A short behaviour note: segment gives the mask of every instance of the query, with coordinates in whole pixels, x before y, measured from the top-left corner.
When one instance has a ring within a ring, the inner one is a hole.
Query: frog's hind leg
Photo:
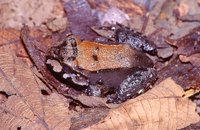
[[[107,102],[112,103],[120,103],[126,101],[126,100],[137,96],[146,91],[150,89],[150,85],[154,83],[155,82],[157,78],[157,74],[155,69],[151,68],[145,68],[147,69],[142,69],[137,71],[132,75],[129,76],[122,82],[117,90],[115,95],[109,96]]]

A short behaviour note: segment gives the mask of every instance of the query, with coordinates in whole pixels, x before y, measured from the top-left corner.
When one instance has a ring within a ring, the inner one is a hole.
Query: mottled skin
[[[102,35],[104,40],[105,40],[105,36],[108,39],[112,40],[118,43],[124,44],[128,44],[130,45],[137,50],[145,52],[149,54],[154,55],[157,53],[156,46],[151,40],[141,33],[134,30],[132,30],[129,28],[120,24],[115,24],[117,25],[104,26],[93,28],[98,34]],[[106,31],[107,33],[104,32]]]
[[[52,71],[60,76],[60,78],[64,79],[78,87],[78,89],[84,91],[87,95],[92,96],[108,96],[108,102],[116,103],[120,103],[125,101],[130,98],[135,97],[149,89],[150,85],[154,83],[157,77],[156,71],[151,67],[153,67],[153,63],[143,52],[139,51],[138,47],[142,47],[139,49],[151,52],[155,52],[155,48],[153,48],[152,43],[148,43],[148,42],[140,33],[134,32],[126,28],[124,29],[122,28],[121,32],[119,29],[115,31],[115,35],[117,42],[123,42],[123,44],[119,44],[111,45],[88,41],[81,41],[72,35],[67,37],[60,45],[56,47],[52,47],[47,55],[47,61],[46,63]],[[54,64],[60,64],[59,67]],[[133,45],[135,41],[135,45]],[[55,68],[62,68],[58,69]]]
[[[127,99],[135,97],[144,92],[148,90],[150,85],[154,83],[156,79],[157,75],[156,71],[152,68],[147,68],[145,69],[139,70],[134,73],[133,75],[127,76],[127,78],[121,83],[119,87],[116,91],[116,94],[112,95],[108,97],[108,101],[106,102],[120,103],[127,100]]]

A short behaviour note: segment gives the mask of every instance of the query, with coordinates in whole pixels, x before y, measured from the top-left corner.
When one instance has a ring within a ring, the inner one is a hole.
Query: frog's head
[[[58,59],[62,61],[74,61],[76,59],[78,51],[77,48],[78,39],[74,36],[72,35],[67,36],[64,40],[63,40],[59,46],[53,47],[50,49],[49,54],[52,57],[50,58],[57,59]]]
[[[63,61],[74,61],[76,59],[78,51],[77,49],[77,45],[78,41],[77,38],[72,35],[71,35],[67,37],[60,46],[59,48],[59,52],[57,53],[59,53],[59,57],[62,58]]]

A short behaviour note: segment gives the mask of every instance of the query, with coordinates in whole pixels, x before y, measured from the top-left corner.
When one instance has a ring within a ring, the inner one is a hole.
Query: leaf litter
[[[200,88],[199,73],[199,30],[199,16],[196,12],[198,3],[194,0],[190,2],[182,0],[178,2],[162,0],[155,2],[140,1],[134,0],[134,2],[127,0],[127,4],[122,5],[123,1],[119,0],[115,1],[98,1],[88,0],[72,1],[64,0],[60,3],[55,3],[55,5],[62,5],[67,14],[68,21],[63,25],[66,30],[62,29],[62,23],[49,23],[49,19],[38,15],[34,15],[38,26],[42,23],[41,28],[30,28],[30,34],[28,28],[23,28],[21,33],[15,29],[0,29],[0,98],[1,121],[0,126],[4,129],[27,129],[31,128],[36,129],[79,129],[83,128],[90,129],[157,129],[161,128],[166,129],[184,129],[191,128],[198,129],[199,117],[196,104],[200,99],[198,96]],[[127,18],[124,23],[138,31],[142,31],[155,41],[160,50],[158,57],[153,57],[159,70],[159,78],[154,88],[138,97],[119,105],[114,105],[106,104],[104,99],[85,96],[58,81],[49,73],[44,64],[44,57],[45,51],[71,32],[85,39],[95,39],[98,35],[89,28],[102,24],[102,20],[100,16],[113,14],[115,11],[122,11],[120,18]],[[61,8],[59,8],[60,12],[59,18],[51,15],[50,21],[57,19],[65,19]],[[38,71],[42,74],[37,78],[36,73],[32,66],[36,66]],[[20,22],[17,20],[15,24],[16,28],[21,27],[24,22]],[[192,90],[188,93],[192,98],[183,97],[187,90]],[[110,14],[106,11],[114,7],[116,8]],[[14,21],[8,21],[8,27]],[[21,34],[25,49],[20,39]],[[73,8],[69,8],[69,4],[73,4]],[[0,22],[3,26],[7,22]],[[33,25],[29,20],[28,25]],[[82,11],[83,15],[77,15]],[[46,8],[49,3],[45,3]],[[5,19],[0,20],[5,21]]]

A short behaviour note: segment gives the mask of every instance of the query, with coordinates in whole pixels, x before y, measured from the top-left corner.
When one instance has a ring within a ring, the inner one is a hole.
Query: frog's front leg
[[[52,58],[48,59],[47,59],[46,63],[47,65],[50,69],[56,76],[58,78],[62,80],[63,81],[68,82],[68,81],[74,84],[81,86],[83,86],[83,87],[79,89],[84,89],[85,87],[89,85],[89,81],[87,77],[80,73],[74,70],[68,66],[64,64],[59,62],[58,60],[54,59],[50,59]]]
[[[154,83],[156,81],[157,77],[157,73],[155,69],[151,68],[145,68],[147,69],[142,69],[137,71],[132,75],[129,76],[122,82],[114,95],[109,95],[108,98],[107,102],[110,103],[120,103],[126,101],[126,100],[137,96],[146,91],[150,89],[150,85]]]

